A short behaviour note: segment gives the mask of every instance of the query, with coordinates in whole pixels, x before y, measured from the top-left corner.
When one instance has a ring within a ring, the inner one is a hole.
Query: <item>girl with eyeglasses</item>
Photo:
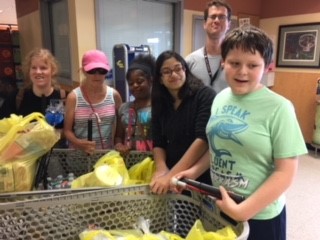
[[[153,155],[156,166],[156,171],[150,184],[151,189],[154,193],[163,194],[169,190],[171,178],[178,173],[191,167],[197,162],[208,149],[208,144],[205,131],[206,124],[210,116],[210,108],[215,95],[214,90],[205,84],[191,73],[184,59],[178,53],[171,51],[165,51],[157,58],[156,65],[156,72],[152,90],[152,132],[154,148],[153,149]],[[211,184],[209,171],[207,171],[197,180]]]
[[[90,50],[83,55],[82,62],[82,73],[85,75],[79,87],[75,88],[68,96],[66,103],[66,113],[64,129],[65,135],[69,142],[71,147],[79,149],[87,153],[92,154],[97,149],[112,149],[114,146],[114,142],[117,120],[116,116],[118,108],[123,103],[120,95],[116,90],[111,87],[106,85],[105,80],[106,75],[110,68],[109,62],[107,57],[102,51],[96,50]]]

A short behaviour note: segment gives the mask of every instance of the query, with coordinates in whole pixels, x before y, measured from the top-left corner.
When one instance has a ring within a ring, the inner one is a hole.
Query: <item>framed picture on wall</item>
[[[259,27],[259,23],[260,19],[259,16],[243,13],[238,13],[238,22],[240,27],[242,27],[244,25],[252,25],[258,27]]]
[[[315,23],[309,23],[290,25],[279,25],[278,38],[277,57],[276,66],[279,67],[309,68],[316,68],[320,67],[320,22]]]

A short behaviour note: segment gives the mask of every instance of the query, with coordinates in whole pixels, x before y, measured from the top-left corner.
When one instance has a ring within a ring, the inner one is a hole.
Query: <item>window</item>
[[[204,19],[203,15],[193,15],[193,42],[192,51],[194,51],[204,46],[206,34],[203,28],[204,20]]]
[[[112,58],[112,50],[115,44],[125,44],[132,46],[148,45],[156,58],[162,51],[170,49],[181,53],[181,46],[180,42],[181,34],[182,16],[183,8],[181,0],[160,0],[156,1],[150,0],[96,0],[96,8],[97,46],[107,54],[110,59]]]
[[[97,48],[102,50],[106,53],[110,60],[111,65],[113,65],[112,57],[112,51],[115,44],[127,44],[130,46],[148,45],[156,58],[162,51],[171,49],[181,53],[181,44],[183,9],[183,0],[95,0],[96,20]],[[59,82],[66,85],[72,85],[71,52],[68,5],[68,0],[40,0],[44,46],[44,47],[50,49],[60,63],[61,67],[59,78]]]
[[[72,85],[71,76],[71,68],[70,49],[69,26],[68,4],[68,0],[57,0],[53,1],[41,1],[41,8],[43,29],[44,47],[50,50],[53,54],[59,63],[60,69],[58,80],[60,84],[61,83],[67,85]]]

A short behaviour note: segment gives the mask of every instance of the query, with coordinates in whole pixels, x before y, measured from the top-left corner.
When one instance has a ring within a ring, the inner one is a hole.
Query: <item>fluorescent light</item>
[[[147,41],[149,43],[159,43],[159,38],[148,38]]]

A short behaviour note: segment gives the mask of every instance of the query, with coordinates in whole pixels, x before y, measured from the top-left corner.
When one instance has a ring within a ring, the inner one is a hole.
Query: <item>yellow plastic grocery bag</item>
[[[185,239],[176,234],[165,231],[162,231],[157,235],[163,238],[160,239],[175,240],[183,240]]]
[[[94,166],[94,170],[95,169],[102,165],[107,165],[111,167],[119,173],[122,177],[122,184],[125,185],[129,179],[129,176],[127,168],[123,159],[119,152],[114,150],[112,150],[108,152],[99,159]]]
[[[143,233],[140,231],[132,229],[133,230],[105,230],[99,229],[97,230],[86,230],[79,234],[80,240],[121,240],[174,240],[184,240],[184,239],[175,234],[163,231],[157,234],[147,233]]]
[[[134,165],[128,170],[131,181],[136,182],[141,184],[145,184],[150,183],[151,180],[154,172],[155,172],[155,166],[154,162],[151,157],[146,157],[145,159],[140,162],[139,162]]]
[[[15,124],[9,124],[7,131],[0,137],[0,192],[25,191],[30,191],[32,188],[37,166],[37,160],[43,155],[48,152],[59,139],[60,135],[45,121],[44,116],[40,113],[33,113],[23,118],[13,116]],[[7,119],[0,120],[0,126],[4,126],[11,121]],[[2,127],[2,132],[5,132]]]
[[[23,119],[23,116],[19,116],[14,114],[11,114],[10,117],[1,119],[0,122],[0,137],[1,137],[7,133],[10,129],[11,127],[16,125],[20,123]]]
[[[108,240],[116,240],[108,231],[101,229],[99,230],[86,230],[80,233],[79,236],[80,240],[93,240],[97,239]]]
[[[112,187],[117,186],[124,185],[128,182],[129,178],[128,172],[126,167],[124,161],[119,152],[112,150],[100,158],[94,166],[94,171],[90,172],[79,177],[72,182],[71,188],[77,189],[75,188],[96,187]]]
[[[186,240],[196,240],[194,239],[201,240],[213,240],[211,239],[218,240],[235,240],[237,237],[236,233],[235,233],[231,227],[232,226],[227,226],[221,229],[214,232],[207,232],[204,228],[201,221],[197,220],[189,232],[186,238]]]
[[[133,166],[128,170],[122,157],[118,151],[111,150],[99,159],[94,166],[94,171],[83,175],[79,177],[72,182],[71,188],[99,187],[127,186],[141,184],[145,184],[150,182],[155,169],[154,161],[149,157],[138,163]]]

